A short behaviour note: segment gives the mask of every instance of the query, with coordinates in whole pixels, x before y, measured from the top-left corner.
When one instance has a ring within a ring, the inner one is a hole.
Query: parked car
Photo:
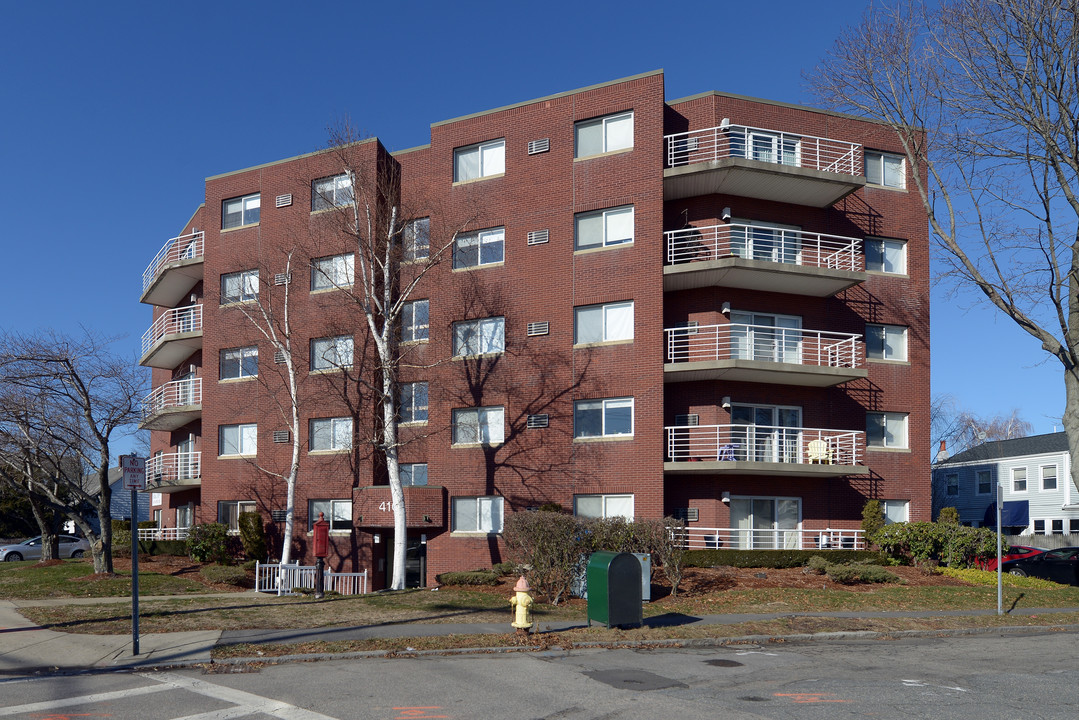
[[[36,560],[41,558],[42,552],[41,535],[16,544],[0,546],[0,561]],[[59,557],[64,558],[81,558],[90,548],[87,539],[64,535],[59,535]]]
[[[1007,562],[1011,560],[1021,559],[1045,552],[1045,548],[1039,548],[1030,546],[1012,545],[1003,549],[1002,562]],[[996,556],[980,561],[979,567],[984,570],[995,571],[997,567],[997,561]]]
[[[1002,571],[1018,576],[1032,576],[1070,585],[1079,585],[1079,547],[1064,547],[1050,550],[1024,558],[1010,561],[1002,564]]]

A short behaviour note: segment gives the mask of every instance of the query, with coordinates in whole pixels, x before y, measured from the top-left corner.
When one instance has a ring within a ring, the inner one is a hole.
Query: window
[[[574,514],[581,517],[596,518],[606,518],[621,517],[632,522],[634,515],[634,497],[631,493],[624,495],[574,495]]]
[[[349,531],[353,528],[352,515],[352,500],[330,500],[309,500],[308,531],[313,531],[314,524],[318,519],[319,512],[323,513],[325,520],[330,523],[329,530],[334,531]]]
[[[257,424],[223,425],[219,427],[219,455],[223,456],[236,455],[254,456],[257,452]]]
[[[234,379],[250,377],[256,377],[258,373],[258,350],[256,345],[248,347],[224,349],[220,351],[219,374],[219,379]]]
[[[239,534],[239,523],[238,519],[240,514],[246,512],[256,512],[256,506],[254,502],[248,501],[222,501],[218,503],[218,523],[225,525],[229,534]]]
[[[350,204],[353,199],[353,190],[351,180],[348,173],[312,181],[312,212]]]
[[[422,218],[406,223],[404,230],[404,261],[414,261],[428,258],[430,249],[430,218]]]
[[[801,264],[802,260],[803,238],[800,226],[774,223],[740,218],[735,218],[730,224],[730,253],[741,258],[770,262],[789,264]]]
[[[981,470],[976,472],[977,495],[987,495],[993,493],[993,488],[992,475],[991,471],[985,470]]]
[[[1079,534],[1079,518],[1071,518],[1069,521],[1069,534]]]
[[[889,524],[903,522],[907,522],[909,518],[909,500],[881,500],[885,523]]]
[[[458,236],[455,241],[453,251],[453,268],[457,269],[501,263],[504,261],[504,228],[501,227]]]
[[[1013,468],[1011,472],[1012,478],[1012,491],[1017,493],[1026,492],[1027,490],[1027,472],[1026,468]]]
[[[505,321],[503,317],[496,317],[453,323],[453,348],[455,356],[469,356],[505,352]]]
[[[225,304],[255,300],[257,299],[259,290],[259,271],[255,269],[220,275],[221,295],[220,300],[221,304]]]
[[[413,423],[428,422],[428,384],[424,382],[400,383],[399,390],[399,418],[401,423]]]
[[[634,242],[634,206],[624,206],[595,212],[582,213],[575,215],[575,249],[597,248]]]
[[[260,216],[260,193],[256,193],[245,196],[222,201],[222,229],[229,229],[258,223]]]
[[[194,518],[194,503],[189,503],[187,504],[176,508],[176,525],[177,529],[185,529],[192,526]]]
[[[574,406],[574,438],[633,436],[633,397],[575,401]]]
[[[625,340],[632,340],[634,336],[634,301],[623,302],[588,306],[575,308],[574,325],[574,342],[578,344]]]
[[[946,496],[958,496],[959,492],[959,478],[958,474],[950,474],[945,476]]]
[[[471,146],[455,149],[454,154],[454,182],[460,182],[505,173],[505,139],[500,139]]]
[[[1056,490],[1058,486],[1057,483],[1057,465],[1045,465],[1040,468],[1041,472],[1041,489],[1044,491]]]
[[[770,132],[742,126],[730,126],[727,137],[731,157],[739,157],[764,162],[795,166],[800,165],[800,137],[787,134]]]
[[[902,361],[907,360],[907,328],[902,326],[866,324],[866,354],[868,358]]]
[[[402,306],[401,321],[401,342],[407,342],[424,341],[429,339],[429,300],[419,300],[406,303]]]
[[[401,484],[404,486],[427,486],[427,463],[412,463],[399,465]]]
[[[898,240],[878,239],[867,238],[864,242],[866,270],[892,274],[906,274],[905,251],[906,242]]]
[[[337,288],[351,288],[354,283],[354,257],[352,253],[320,258],[312,260],[310,289],[313,291]]]
[[[351,417],[341,417],[337,418],[326,418],[310,419],[309,424],[309,446],[311,451],[332,451],[347,450],[352,447],[352,436],[353,422]]]
[[[311,358],[310,362],[311,370],[322,370],[351,367],[354,353],[353,336],[344,335],[333,337],[319,338],[311,340]]]
[[[885,413],[867,412],[866,417],[866,443],[868,447],[881,448],[908,448],[907,422],[908,418],[907,413]]]
[[[477,444],[494,445],[501,444],[504,440],[504,408],[500,406],[454,409],[452,415],[452,432],[454,444]]]
[[[905,189],[905,158],[899,155],[877,151],[865,150],[865,169],[867,182],[887,187],[901,189]]]
[[[604,153],[633,148],[633,112],[629,111],[581,122],[575,123],[575,157],[579,158]]]
[[[479,497],[461,497],[453,498],[452,519],[452,532],[501,533],[503,526],[503,498],[496,496],[483,496]]]
[[[732,311],[730,315],[730,326],[729,330],[732,358],[798,364],[802,364],[802,342],[803,338],[801,317],[763,313]]]

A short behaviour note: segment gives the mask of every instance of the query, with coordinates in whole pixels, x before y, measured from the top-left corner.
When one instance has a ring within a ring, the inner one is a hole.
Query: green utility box
[[[642,578],[641,562],[634,554],[599,551],[590,556],[586,569],[588,625],[594,620],[607,626],[641,626],[643,621]]]

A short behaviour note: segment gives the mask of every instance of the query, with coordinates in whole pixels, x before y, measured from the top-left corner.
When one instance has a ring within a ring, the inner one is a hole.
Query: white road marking
[[[284,720],[338,720],[329,716],[258,695],[169,672],[143,673],[141,676],[161,683],[234,704]]]
[[[901,681],[905,687],[933,687],[961,692],[968,692],[964,688],[930,684],[917,680],[903,679]]]
[[[767,652],[759,651],[740,651],[734,654],[741,656],[741,655],[745,655],[758,654],[769,656],[778,656],[778,653]]]
[[[0,716],[9,716],[24,713],[34,713],[52,710],[58,708],[108,701],[146,694],[154,693],[171,689],[168,685],[156,685],[111,692],[94,694],[49,701],[0,708]]]
[[[252,708],[244,706],[237,706],[228,708],[172,719],[173,720],[229,720],[254,714],[256,710]]]

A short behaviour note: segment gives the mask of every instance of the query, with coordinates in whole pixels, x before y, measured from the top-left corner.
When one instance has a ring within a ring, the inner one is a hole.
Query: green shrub
[[[141,554],[154,555],[165,555],[183,557],[188,557],[187,544],[185,540],[143,540],[139,542],[139,550]]]
[[[158,529],[157,521],[153,520],[147,520],[145,521],[141,521],[136,525],[140,529]]]
[[[943,523],[916,522],[912,523],[895,523],[884,527],[877,535],[877,542],[882,551],[894,557],[920,564],[935,562],[951,567],[971,567],[977,560],[995,555],[995,534],[987,528],[972,528]]]
[[[812,555],[806,563],[805,571],[809,573],[821,575],[825,573],[830,563],[823,557],[819,555]]]
[[[247,572],[243,567],[238,566],[216,565],[206,565],[200,569],[200,574],[202,578],[208,582],[226,584],[241,587],[247,587],[251,586],[251,581]]]
[[[476,570],[474,571],[466,571],[448,572],[437,575],[436,580],[443,585],[487,585],[492,586],[498,584],[500,575],[492,570]]]
[[[187,542],[187,551],[190,557],[200,562],[214,561],[223,565],[228,563],[230,559],[226,549],[227,529],[222,523],[206,523],[192,526],[189,531]]]
[[[864,533],[867,545],[873,545],[876,541],[876,535],[885,525],[885,519],[882,506],[879,500],[868,500],[863,509],[863,517],[861,526]]]
[[[511,561],[504,561],[506,562],[499,563],[493,566],[492,571],[498,574],[499,577],[514,575],[519,573],[517,564]]]
[[[937,522],[942,524],[956,526],[960,525],[960,518],[958,510],[954,507],[944,507],[938,512]]]
[[[849,564],[851,565],[828,565],[826,569],[826,576],[834,582],[841,584],[874,583],[893,583],[900,582],[900,578],[879,565]]]
[[[551,604],[557,605],[568,590],[575,576],[575,570],[581,558],[592,550],[590,533],[583,531],[577,517],[559,512],[539,511],[509,514],[504,520],[503,536],[509,553],[518,564],[528,566],[527,574],[533,587],[548,598]]]
[[[116,555],[118,550],[129,555],[131,547],[131,536],[130,523],[124,520],[112,519],[111,523],[112,531],[112,542],[113,554]]]
[[[244,554],[247,558],[262,561],[266,560],[267,549],[265,530],[261,515],[256,512],[244,512],[239,514],[238,518],[239,532]]]
[[[751,550],[729,549],[710,549],[706,550],[686,550],[684,563],[686,567],[706,567],[729,566],[744,568],[785,568],[802,567],[815,555],[822,555],[820,550]],[[887,559],[878,552],[859,550],[828,550],[824,556],[834,564],[859,561],[883,564]]]

